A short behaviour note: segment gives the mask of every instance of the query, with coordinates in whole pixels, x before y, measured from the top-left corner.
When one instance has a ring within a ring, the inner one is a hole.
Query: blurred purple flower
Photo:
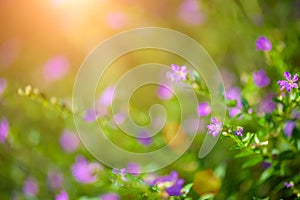
[[[120,198],[118,194],[111,192],[104,194],[100,196],[100,199],[103,200],[120,200]]]
[[[199,24],[203,22],[204,21],[204,17],[202,13],[199,10],[199,5],[198,1],[194,0],[184,0],[182,4],[180,6],[178,12],[179,18],[186,23],[193,25]]]
[[[222,131],[222,126],[223,126],[222,122],[218,121],[216,118],[211,118],[211,124],[207,125],[208,133],[208,134],[212,134],[214,138],[215,137]]]
[[[86,110],[86,112],[84,118],[85,121],[89,122],[89,123],[94,121],[97,120],[98,116],[98,111],[93,109],[90,109]]]
[[[140,174],[141,170],[141,169],[140,165],[134,162],[129,162],[127,165],[127,169],[126,167],[127,172],[135,176],[138,176]]]
[[[261,70],[253,72],[253,79],[255,84],[260,88],[264,87],[270,84],[270,80],[269,77],[266,76],[266,74],[265,70]]]
[[[285,182],[284,185],[287,189],[288,188],[294,187],[294,182],[292,181],[288,182]]]
[[[263,99],[259,105],[259,108],[258,108],[260,112],[266,113],[270,113],[274,111],[273,110],[277,107],[276,106],[275,102],[272,101],[272,99],[274,96],[274,95],[270,93],[270,94],[267,95],[265,99]]]
[[[229,108],[229,116],[232,117],[233,117],[241,113],[241,108],[237,107],[232,107],[234,108]]]
[[[115,124],[119,125],[125,122],[127,116],[124,112],[120,112],[116,114],[115,114],[113,118],[115,123]]]
[[[163,100],[167,100],[173,97],[173,94],[171,90],[167,87],[163,85],[160,85],[158,88],[157,92],[157,96],[161,99]]]
[[[6,141],[8,134],[9,128],[9,124],[6,118],[4,117],[3,117],[0,123],[0,143],[4,143]]]
[[[289,92],[294,88],[298,88],[298,86],[296,82],[298,81],[298,76],[299,75],[295,74],[292,79],[291,76],[291,74],[288,72],[284,72],[284,78],[285,76],[286,80],[280,80],[276,83],[280,86],[280,90],[286,89],[287,92]]]
[[[151,133],[147,130],[142,130],[139,134],[137,138],[137,139],[139,142],[140,143],[145,146],[148,146],[152,144],[152,140]]]
[[[44,76],[46,81],[51,82],[59,79],[63,77],[68,72],[70,65],[69,61],[66,56],[62,56],[58,55],[60,56],[56,56],[48,60],[44,65]]]
[[[199,103],[197,111],[198,111],[198,115],[201,116],[207,116],[209,115],[211,111],[211,107],[210,107],[209,103],[205,102],[200,102],[202,103]]]
[[[67,152],[74,152],[78,147],[80,142],[78,136],[74,133],[68,130],[64,130],[60,138],[60,144],[63,149]]]
[[[126,168],[123,168],[119,170],[119,169],[114,168],[113,170],[112,168],[112,173],[116,174],[116,175],[120,176],[123,181],[126,181],[128,179],[124,176],[126,176]]]
[[[60,189],[62,186],[63,178],[61,173],[60,173],[56,171],[50,170],[49,169],[47,177],[48,175],[47,182],[48,184],[51,189]]]
[[[100,106],[104,106],[106,107],[111,105],[112,104],[115,88],[112,86],[110,86],[106,88],[102,93],[98,101],[99,101]]]
[[[262,169],[265,170],[271,167],[272,165],[273,164],[267,161],[263,161],[260,166],[261,166]]]
[[[284,132],[287,138],[291,137],[294,129],[296,125],[296,123],[292,121],[287,121],[284,126]]]
[[[261,51],[270,51],[272,49],[272,45],[270,41],[270,40],[263,36],[260,36],[256,41],[256,50]]]
[[[79,155],[76,159],[76,161],[71,167],[72,174],[76,181],[80,182],[81,183],[91,183],[96,181],[97,177],[97,172],[101,170],[102,170],[102,166],[98,163],[88,163],[88,162],[84,157],[80,156]]]
[[[27,196],[32,197],[36,196],[36,195],[39,191],[38,183],[37,182],[34,178],[30,177],[31,178],[27,178],[24,183],[23,189],[23,193]]]
[[[243,136],[243,134],[242,134],[244,129],[242,128],[244,127],[238,126],[237,127],[237,128],[235,132],[235,135],[239,136]]]
[[[128,23],[128,19],[127,15],[122,12],[110,12],[112,13],[108,13],[105,17],[105,21],[107,25],[114,29],[119,29],[123,27]]]
[[[233,87],[226,90],[225,97],[230,100],[236,100],[237,102],[237,103],[236,107],[230,108],[229,109],[229,113],[230,117],[233,117],[241,113],[242,104],[241,99],[241,94],[240,89],[236,87]]]
[[[15,62],[16,59],[19,53],[20,48],[20,44],[17,38],[13,38],[8,40],[4,42],[3,42],[0,48],[0,66],[2,65],[4,68],[8,67]]]
[[[0,94],[1,96],[6,88],[7,84],[7,82],[5,78],[0,78]]]
[[[68,199],[68,195],[65,191],[61,191],[61,193],[56,195],[55,198],[55,200],[68,200],[69,198]]]
[[[157,186],[160,190],[164,190],[171,196],[180,196],[182,187],[183,187],[184,181],[183,179],[178,179],[178,173],[175,171],[173,171],[169,174],[171,175],[162,176],[157,178],[153,181],[152,185],[157,185]]]
[[[185,81],[187,76],[187,71],[186,66],[183,66],[181,67],[175,64],[173,64],[171,65],[172,69],[172,72],[168,72],[166,75],[166,77],[170,79],[172,81],[178,82],[183,81]]]

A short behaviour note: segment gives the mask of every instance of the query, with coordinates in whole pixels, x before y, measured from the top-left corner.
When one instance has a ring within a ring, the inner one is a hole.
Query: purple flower
[[[119,200],[120,198],[118,194],[111,192],[104,194],[100,196],[100,199],[103,200]]]
[[[270,80],[269,77],[266,76],[266,72],[264,70],[261,70],[253,72],[253,79],[255,84],[260,88],[264,87],[270,84]]]
[[[125,122],[125,121],[127,117],[126,113],[122,112],[120,112],[116,114],[113,116],[114,121],[116,125],[120,125]]]
[[[204,19],[204,17],[201,12],[200,14],[199,8],[198,1],[194,0],[184,0],[180,7],[179,6],[178,14],[180,18],[180,19],[189,24],[194,25],[201,23]]]
[[[100,106],[104,106],[106,107],[111,105],[113,100],[115,88],[112,86],[110,86],[106,88],[102,93],[98,101],[99,101]]]
[[[127,172],[135,176],[139,175],[140,171],[141,173],[141,169],[140,165],[134,162],[129,162],[127,165]]]
[[[272,45],[270,41],[270,40],[263,36],[260,36],[256,41],[256,50],[261,51],[270,51],[272,49]]]
[[[49,172],[48,170],[48,175],[47,182],[50,188],[53,189],[60,189],[62,186],[63,177],[62,177],[61,173],[60,173],[56,171],[50,170]]]
[[[265,170],[271,167],[272,165],[273,164],[267,161],[263,161],[260,165],[263,170]]]
[[[276,83],[279,85],[280,85],[280,90],[283,90],[285,88],[287,92],[289,92],[294,88],[298,88],[298,86],[296,82],[298,81],[298,76],[296,73],[291,80],[291,74],[288,72],[284,72],[284,78],[285,76],[286,80],[280,80]]]
[[[66,74],[69,69],[70,64],[68,59],[64,56],[55,56],[46,62],[44,66],[44,76],[46,80],[47,81],[49,82],[57,80],[61,78]]]
[[[208,133],[208,134],[212,134],[214,138],[215,137],[222,131],[222,122],[219,121],[215,118],[211,118],[211,124],[207,125]]]
[[[163,85],[160,85],[158,88],[157,93],[158,97],[163,100],[167,100],[173,97],[173,94],[171,90],[167,87]]]
[[[137,139],[139,142],[140,143],[145,146],[148,146],[152,144],[152,139],[151,134],[150,132],[146,130],[142,130],[139,134],[137,138]]]
[[[60,144],[63,149],[67,152],[73,152],[78,148],[79,144],[79,140],[77,136],[78,135],[74,135],[76,134],[72,132],[67,130],[64,130],[60,138]]]
[[[31,177],[26,179],[23,187],[23,193],[27,196],[32,197],[36,196],[37,192],[38,194],[39,189],[38,184],[36,180],[33,178]]]
[[[4,143],[5,142],[8,135],[9,125],[7,119],[4,117],[3,117],[0,123],[0,143]]]
[[[98,116],[98,111],[93,109],[90,109],[86,110],[86,112],[84,118],[85,121],[89,122],[89,123],[94,121],[97,120]]]
[[[171,66],[172,68],[172,72],[169,72],[166,74],[167,78],[171,79],[172,81],[181,82],[179,81],[184,81],[186,80],[187,72],[186,66],[183,66],[181,67],[177,65],[173,64]]]
[[[235,133],[235,135],[239,136],[243,136],[243,134],[242,134],[244,129],[242,128],[244,127],[238,126],[237,127]]]
[[[126,176],[126,169],[124,168],[120,169],[120,170],[115,168],[112,170],[112,174],[113,173],[120,176],[123,181],[126,181],[128,179],[124,176]]]
[[[284,128],[284,132],[287,138],[291,137],[294,129],[296,125],[296,123],[292,121],[287,121],[285,124]]]
[[[288,182],[285,182],[284,185],[287,189],[288,188],[294,187],[294,182],[292,181]]]
[[[158,177],[153,181],[152,185],[157,185],[157,186],[160,190],[164,190],[171,196],[180,196],[182,187],[183,187],[184,181],[183,179],[178,179],[178,174],[176,171],[172,171],[170,174],[170,175]]]
[[[267,95],[265,99],[263,99],[259,105],[259,108],[258,108],[260,112],[266,113],[270,113],[274,111],[273,110],[277,107],[276,106],[275,102],[272,101],[272,99],[274,96],[274,95],[270,93],[270,94]]]
[[[68,200],[69,198],[68,199],[68,195],[65,191],[61,191],[61,193],[56,195],[55,198],[55,200]]]
[[[235,87],[231,88],[226,91],[225,97],[230,100],[236,100],[237,102],[237,106],[232,108],[229,108],[229,113],[230,117],[232,117],[236,116],[236,115],[241,113],[242,104],[241,99],[241,93],[239,88]]]
[[[88,163],[88,162],[84,157],[80,156],[79,156],[76,158],[76,162],[71,166],[71,170],[75,180],[81,183],[91,183],[96,181],[97,177],[97,172],[100,170],[102,170],[102,166],[98,163]]]
[[[203,102],[199,104],[198,107],[197,112],[198,110],[198,115],[201,116],[207,116],[209,115],[211,111],[211,107],[210,107],[209,103],[205,102]]]
[[[0,78],[0,95],[2,95],[7,85],[7,82],[5,78]]]

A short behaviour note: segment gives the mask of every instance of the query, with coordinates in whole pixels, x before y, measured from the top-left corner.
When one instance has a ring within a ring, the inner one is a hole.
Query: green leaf
[[[193,186],[193,183],[192,183],[185,185],[182,189],[183,196],[182,194],[183,198],[184,197],[188,196],[187,195],[190,191]]]
[[[289,150],[285,151],[279,154],[278,157],[279,160],[290,160],[294,159],[296,155],[293,151]]]
[[[250,159],[245,162],[244,163],[242,166],[242,168],[246,168],[254,166],[262,162],[263,160],[263,159],[262,155],[255,155],[257,156],[252,156]]]
[[[254,197],[251,199],[256,200],[269,200],[269,197],[263,198]]]
[[[226,106],[229,107],[235,107],[237,104],[237,100],[232,100],[226,99]]]
[[[246,108],[250,107],[249,106],[249,104],[247,100],[243,97],[241,99],[243,107]]]
[[[263,172],[258,181],[258,184],[262,184],[264,182],[273,175],[274,169],[275,168],[271,167],[267,169]]]
[[[213,199],[215,195],[213,194],[207,194],[202,196],[198,199],[201,200],[212,200]]]
[[[244,151],[235,155],[235,158],[241,158],[250,156],[256,153],[252,152],[254,151]]]

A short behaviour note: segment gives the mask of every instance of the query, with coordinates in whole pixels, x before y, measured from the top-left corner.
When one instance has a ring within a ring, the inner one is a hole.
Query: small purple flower
[[[152,139],[151,134],[150,132],[146,130],[142,130],[139,134],[137,138],[138,142],[145,146],[148,146],[152,144]]]
[[[239,136],[243,136],[243,134],[242,134],[244,129],[242,128],[244,127],[238,126],[237,127],[235,133],[235,135]]]
[[[280,86],[280,90],[283,90],[285,88],[287,92],[289,92],[294,88],[298,88],[298,86],[296,82],[298,81],[298,76],[299,75],[295,74],[292,79],[291,76],[292,75],[288,72],[284,72],[284,78],[285,76],[286,80],[280,80],[276,83]]]
[[[288,188],[294,187],[294,182],[292,181],[288,182],[285,182],[284,185],[287,189]]]
[[[211,111],[211,107],[210,107],[209,103],[205,102],[203,102],[199,104],[198,107],[197,112],[198,110],[198,115],[201,116],[207,116],[209,115]]]
[[[229,108],[229,113],[230,117],[232,117],[236,116],[236,115],[241,113],[242,104],[241,99],[241,94],[240,89],[236,87],[233,87],[229,89],[226,92],[225,97],[230,100],[236,100],[237,102],[237,106],[232,108]]]
[[[273,164],[267,161],[263,161],[260,165],[263,170],[265,170],[271,167],[272,165]]]
[[[115,88],[116,87],[110,86],[106,88],[102,93],[99,99],[99,103],[101,106],[105,106],[106,107],[111,105],[113,100]]]
[[[261,51],[270,51],[272,49],[272,45],[269,39],[263,36],[260,36],[256,41],[256,50]]]
[[[5,78],[0,78],[0,95],[2,95],[7,85],[7,82]]]
[[[173,97],[173,94],[171,90],[167,87],[163,85],[160,85],[158,88],[157,92],[157,96],[161,99],[163,100],[167,100]]]
[[[274,101],[272,101],[272,99],[274,96],[275,95],[271,93],[267,95],[265,99],[263,99],[259,105],[258,109],[260,110],[258,111],[265,113],[269,113],[273,112],[273,111],[276,107],[276,105]]]
[[[100,196],[100,200],[119,200],[120,198],[118,194],[111,192],[104,194]]]
[[[128,173],[133,174],[131,175],[138,176],[140,174],[141,170],[141,169],[140,165],[134,162],[130,162],[127,164],[127,168],[126,168]]]
[[[74,135],[76,134],[72,132],[67,130],[64,130],[60,138],[60,144],[63,149],[67,152],[73,152],[78,148],[79,144],[79,140],[77,135]]]
[[[164,190],[171,196],[179,196],[181,195],[181,191],[184,183],[184,180],[182,179],[178,179],[178,174],[176,171],[172,171],[170,174],[170,175],[158,177],[153,181],[152,185],[157,185],[157,186],[160,190]]]
[[[80,156],[79,155],[76,159],[76,161],[71,167],[71,169],[73,176],[76,180],[77,181],[81,183],[91,183],[96,181],[97,177],[97,172],[101,170],[102,170],[102,166],[98,163],[88,163],[88,162],[84,157]]]
[[[47,61],[44,66],[44,76],[46,80],[46,81],[51,82],[57,80],[61,78],[66,74],[69,69],[70,65],[68,58],[64,56],[59,55],[52,58]]]
[[[215,137],[222,131],[222,122],[219,121],[215,118],[211,118],[211,124],[207,125],[208,133],[208,134],[212,134],[214,138]]]
[[[112,168],[112,173],[113,173],[120,176],[123,181],[126,181],[128,179],[124,176],[126,176],[126,168],[123,168],[119,170],[119,169],[114,168],[113,170]]]
[[[97,120],[98,116],[98,111],[93,109],[88,109],[88,111],[87,109],[84,117],[84,120],[90,123],[96,120]]]
[[[7,119],[4,117],[3,117],[0,123],[0,143],[4,143],[5,142],[8,135],[9,127],[9,125]]]
[[[62,186],[63,178],[61,174],[62,173],[60,173],[56,171],[50,170],[49,172],[48,170],[48,175],[47,182],[50,188],[53,189],[60,189]]]
[[[204,21],[204,17],[202,13],[199,10],[199,6],[198,1],[194,0],[184,0],[180,7],[179,6],[178,14],[181,20],[189,24],[194,25],[198,24]]]
[[[38,183],[37,182],[34,178],[31,177],[26,179],[23,187],[23,193],[27,196],[32,197],[36,196],[36,195],[39,191]]]
[[[264,87],[270,84],[270,80],[269,77],[266,76],[266,74],[265,70],[261,70],[253,72],[253,79],[255,84],[260,88]]]
[[[292,121],[287,121],[285,124],[284,128],[284,132],[287,138],[291,137],[294,129],[296,125],[296,123]]]
[[[171,81],[177,81],[175,82],[185,81],[187,76],[187,71],[186,66],[183,66],[181,67],[175,64],[173,64],[171,65],[172,69],[172,72],[169,72],[166,74],[167,78],[171,79]]]
[[[68,199],[68,195],[65,191],[61,191],[61,193],[56,195],[55,198],[55,200],[68,200],[69,198]]]

